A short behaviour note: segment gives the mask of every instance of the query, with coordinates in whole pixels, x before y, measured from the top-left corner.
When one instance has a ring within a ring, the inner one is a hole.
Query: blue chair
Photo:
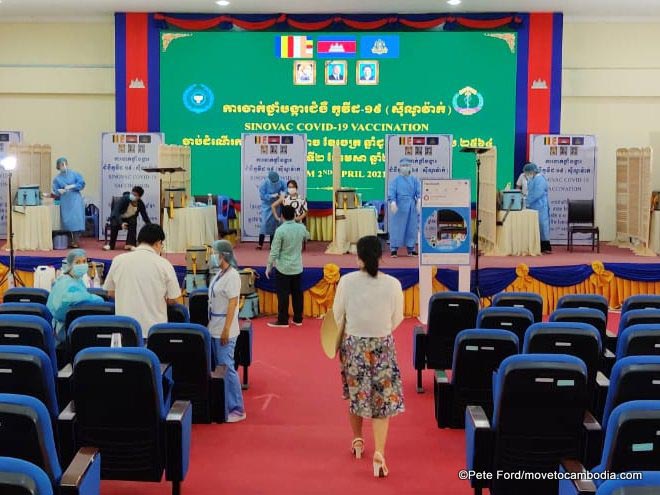
[[[660,355],[660,324],[636,324],[627,327],[618,335],[616,353],[617,360],[627,356],[638,355]]]
[[[650,294],[646,294],[642,295],[636,295],[628,297],[624,302],[621,311],[622,315],[629,311],[633,310],[644,309],[660,309],[660,295]]]
[[[475,328],[477,314],[479,310],[479,299],[475,294],[468,292],[456,292],[448,291],[434,294],[430,297],[426,332],[422,326],[415,327],[413,335],[413,361],[417,374],[417,393],[423,392],[422,379],[422,372],[425,368],[432,369],[448,369],[452,366],[453,358],[454,341],[459,332],[466,329]]]
[[[177,303],[178,304],[169,305],[167,306],[168,322],[171,323],[190,323],[190,315],[188,309],[184,305]]]
[[[477,405],[482,407],[488,416],[492,416],[492,376],[504,359],[519,352],[519,340],[513,332],[503,330],[471,329],[459,332],[454,345],[452,370],[436,370],[434,391],[435,413],[438,428],[464,428],[465,408],[468,405]]]
[[[85,235],[89,237],[93,237],[97,238],[99,235],[99,225],[100,221],[99,219],[100,215],[99,208],[93,204],[88,204],[85,209]]]
[[[81,303],[73,305],[67,310],[64,324],[64,328],[68,329],[72,322],[78,318],[83,316],[98,315],[103,315],[107,316],[115,314],[115,307],[113,302],[103,302],[101,303]]]
[[[373,207],[376,211],[377,217],[378,230],[384,233],[385,229],[385,223],[386,203],[387,202],[383,201],[372,200],[366,203],[366,204]]]
[[[608,300],[604,296],[595,294],[569,294],[561,297],[557,303],[556,309],[577,308],[587,308],[596,309],[600,311],[604,314],[606,323],[607,323],[609,308]]]
[[[178,495],[188,469],[189,459],[192,411],[191,404],[186,401],[176,401],[169,409],[163,389],[161,366],[157,356],[150,350],[143,348],[88,348],[79,352],[75,358],[72,382],[72,402],[60,415],[60,432],[62,436],[62,451],[65,458],[80,445],[93,445],[99,449],[104,460],[101,469],[101,479],[160,482],[164,471],[167,480],[172,482],[172,494]]]
[[[617,361],[614,366],[609,381],[609,386],[604,408],[602,424],[607,424],[612,411],[620,404],[636,400],[655,400],[660,401],[660,356],[629,356]]]
[[[59,412],[59,408],[56,390],[55,377],[50,359],[42,350],[32,347],[17,345],[15,346],[0,346],[0,367],[3,371],[0,375],[0,393],[6,393],[26,395],[36,398],[46,406],[54,426],[56,425]]]
[[[618,331],[618,335],[621,335],[624,330],[630,326],[644,324],[660,324],[660,309],[634,309],[622,313],[619,323]]]
[[[30,315],[40,317],[47,321],[51,325],[53,318],[45,304],[37,303],[11,302],[6,302],[1,304],[0,305],[0,315],[10,314],[17,315]]]
[[[579,487],[575,481],[562,480],[560,486],[560,494],[568,494],[601,493],[599,488],[608,483],[601,477],[605,472],[613,473],[649,471],[660,472],[660,456],[658,452],[660,441],[657,434],[660,429],[660,400],[638,400],[621,404],[614,409],[608,420],[600,464],[594,467],[591,472],[600,475],[593,482],[583,483]],[[563,459],[560,465],[561,472],[574,474],[584,472],[585,468],[581,463],[571,459]],[[647,489],[643,491],[636,491],[636,493],[646,494],[657,493],[657,491]],[[628,495],[628,491],[610,492],[622,495]],[[657,477],[652,481],[657,484]],[[648,482],[645,478],[640,482]]]
[[[567,457],[584,459],[587,446],[599,444],[601,428],[587,412],[588,397],[586,364],[574,356],[541,354],[523,354],[506,358],[493,376],[493,414],[491,422],[480,406],[467,406],[466,414],[467,469],[471,471],[496,473],[500,470],[507,472],[520,471],[542,473],[556,472],[560,459]],[[476,492],[488,487],[492,495],[539,493],[546,494],[557,493],[557,482],[552,480],[535,480],[479,479],[475,477],[470,480]]]
[[[114,298],[112,298],[106,290],[98,287],[91,287],[87,289],[89,293],[97,295],[103,298],[105,302],[114,302]]]
[[[50,358],[53,371],[55,374],[58,367],[55,338],[50,322],[41,317],[32,315],[10,314],[0,314],[0,349],[6,345],[17,345],[34,347],[40,349]]]
[[[229,218],[230,200],[227,196],[217,195],[217,221],[224,226],[225,232],[229,230]]]
[[[513,332],[518,337],[519,341],[523,341],[527,328],[534,323],[534,316],[528,309],[515,307],[489,307],[478,312],[476,326],[477,328],[500,329]]]
[[[3,297],[3,302],[34,303],[46,304],[48,299],[49,293],[47,290],[38,288],[26,287],[12,287],[6,291]]]
[[[204,289],[198,289],[189,293],[189,299],[188,303],[191,323],[199,324],[204,326],[208,326],[208,290]]]
[[[7,495],[53,495],[53,487],[47,474],[41,469],[32,463],[19,459],[7,457],[0,457],[0,493]]]
[[[117,333],[121,335],[121,347],[144,347],[141,325],[133,318],[125,316],[109,315],[91,315],[78,317],[72,322],[67,331],[68,352],[71,360],[83,349],[91,347],[111,347],[112,334]]]
[[[190,401],[192,405],[193,423],[225,422],[226,416],[224,394],[224,378],[226,371],[225,366],[213,366],[211,338],[206,327],[190,323],[168,323],[155,325],[149,330],[148,341],[148,349],[154,352],[162,363],[171,363],[174,383],[173,390],[173,399]]]
[[[100,457],[97,448],[85,447],[80,449],[75,455],[67,470],[63,473],[56,448],[49,414],[43,403],[33,397],[11,394],[0,394],[0,452],[0,456],[18,458],[33,464],[45,472],[54,490],[60,494],[86,494],[95,495],[99,493]]]
[[[492,306],[497,307],[515,307],[528,309],[533,315],[535,323],[542,321],[543,309],[543,300],[541,296],[535,293],[527,292],[500,292],[493,297]]]

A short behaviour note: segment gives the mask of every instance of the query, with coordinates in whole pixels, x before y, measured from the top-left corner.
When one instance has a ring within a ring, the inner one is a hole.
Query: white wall
[[[104,21],[55,23],[0,23],[0,90],[0,130],[18,130],[24,132],[24,142],[31,144],[51,144],[53,153],[53,171],[55,158],[66,155],[72,168],[82,173],[87,183],[85,195],[97,200],[100,195],[100,132],[115,130],[114,97],[114,25],[111,17]]]
[[[561,131],[565,133],[596,134],[598,142],[597,187],[597,222],[600,226],[602,239],[611,240],[615,237],[616,185],[615,152],[618,147],[639,147],[655,145],[656,159],[653,185],[655,190],[660,188],[660,125],[660,22],[638,23],[606,23],[600,22],[567,22],[564,26],[563,61],[563,89]]]

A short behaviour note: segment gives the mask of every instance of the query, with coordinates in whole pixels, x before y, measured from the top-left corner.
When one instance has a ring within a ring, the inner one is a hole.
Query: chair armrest
[[[83,447],[78,451],[73,460],[64,473],[60,482],[60,491],[61,495],[98,495],[100,492],[100,475],[101,457],[98,449],[91,447]]]
[[[434,392],[435,414],[436,421],[439,428],[444,428],[451,427],[451,417],[452,407],[454,400],[454,388],[450,380],[449,373],[445,370],[435,370],[434,377]]]
[[[414,328],[413,335],[413,365],[415,370],[423,370],[426,366],[426,345],[427,337],[426,332],[423,326],[419,325]]]
[[[73,402],[69,402],[63,411],[61,411],[58,417],[58,428],[59,446],[60,460],[62,465],[65,466],[71,462],[74,456],[75,450],[75,430],[76,414],[74,404]]]
[[[488,418],[485,412],[481,406],[467,406],[465,413],[466,461],[466,468],[468,471],[487,472],[492,472],[492,459],[493,439],[494,435]],[[472,488],[475,488],[488,486],[488,480],[473,479],[471,481]]]
[[[563,479],[559,481],[559,494],[564,495],[581,495],[596,494],[596,487],[592,480],[568,479]],[[571,459],[561,459],[559,468],[561,473],[569,473],[575,475],[573,478],[577,478],[577,475],[586,471],[584,467],[579,461]]]
[[[583,425],[583,447],[582,452],[584,465],[589,468],[595,466],[598,462],[602,450],[603,436],[602,428],[600,424],[589,411],[586,411],[584,416]]]
[[[604,351],[601,361],[601,370],[606,376],[610,376],[613,367],[616,361],[616,357],[613,352],[606,348]]]
[[[598,371],[596,375],[596,380],[594,394],[594,401],[592,409],[595,418],[600,422],[602,419],[607,396],[610,382],[609,380],[602,372]]]
[[[218,423],[224,423],[226,419],[225,400],[225,385],[224,381],[227,371],[227,365],[217,365],[213,371],[212,369],[210,384],[211,389],[209,394],[211,405],[210,403],[211,421]]]
[[[57,376],[57,381],[56,386],[58,401],[59,404],[67,404],[71,399],[71,379],[73,372],[73,368],[71,363],[68,363],[62,368],[58,371]]]
[[[618,336],[610,331],[606,329],[605,342],[602,344],[608,349],[616,349],[617,344],[618,340]]]
[[[163,398],[166,409],[172,405],[172,394],[174,386],[173,371],[171,363],[161,363],[160,365],[161,377],[163,393]]]
[[[187,472],[189,464],[190,446],[192,422],[192,407],[190,401],[175,401],[168,413],[166,419],[166,446],[167,450],[166,459],[166,479],[169,481],[183,481]]]

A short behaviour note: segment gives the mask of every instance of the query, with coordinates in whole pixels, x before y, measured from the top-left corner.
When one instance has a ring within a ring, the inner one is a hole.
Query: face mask
[[[131,202],[135,202],[136,200],[136,198],[134,194],[129,194],[129,199]]]
[[[83,263],[85,264],[77,264],[72,267],[72,273],[75,278],[81,278],[88,272],[88,268],[89,268],[87,263]]]
[[[289,195],[295,195],[297,193],[297,189],[292,187],[288,188],[288,191]]]
[[[526,179],[529,181],[533,179],[534,175],[532,174],[525,174]]]
[[[61,174],[65,174],[67,170],[68,169],[64,166],[61,166],[59,169],[59,173]]]
[[[406,166],[402,166],[401,168],[400,166],[400,174],[405,176],[410,175],[411,171],[410,167]]]
[[[220,266],[219,259],[219,255],[217,254],[212,254],[210,259],[212,267],[217,268]]]

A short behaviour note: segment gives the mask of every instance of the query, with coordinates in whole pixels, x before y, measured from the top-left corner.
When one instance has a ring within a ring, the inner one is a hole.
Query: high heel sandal
[[[351,446],[351,450],[353,455],[356,459],[360,459],[362,458],[362,454],[364,450],[364,441],[361,437],[357,437],[353,439]]]
[[[374,477],[379,478],[383,478],[388,476],[388,469],[385,463],[385,460],[383,456],[380,452],[376,451],[373,457],[373,465]]]

